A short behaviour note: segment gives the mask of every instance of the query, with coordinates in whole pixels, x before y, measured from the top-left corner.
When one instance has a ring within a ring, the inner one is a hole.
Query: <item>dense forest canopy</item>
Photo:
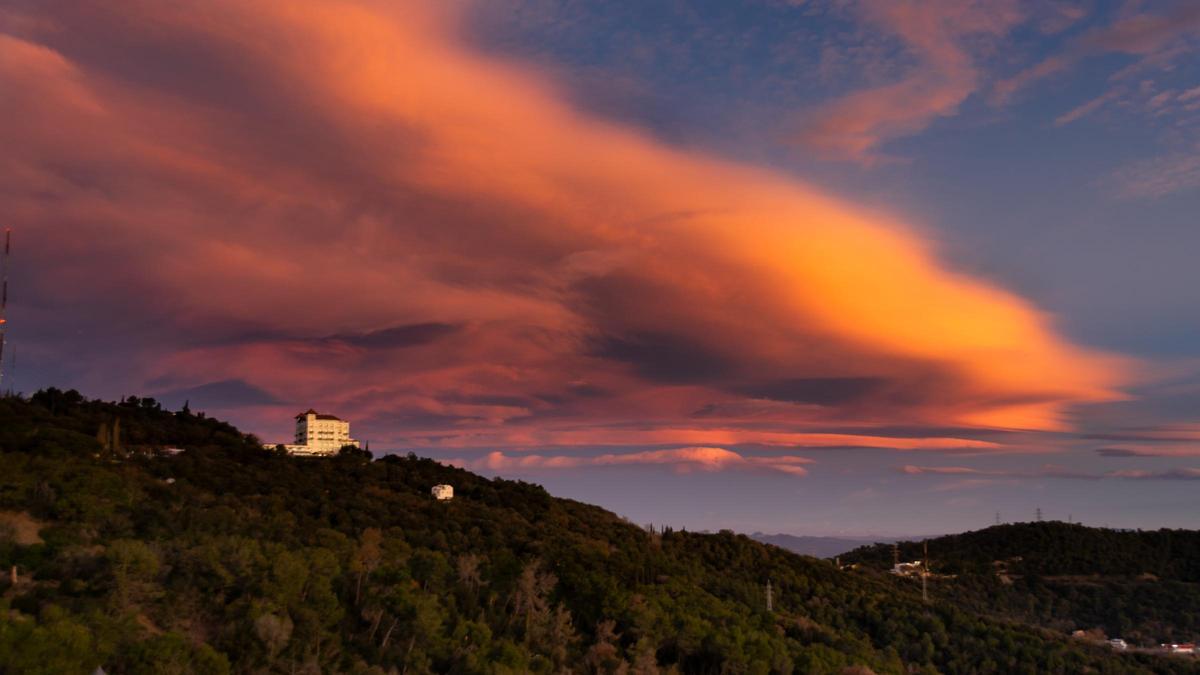
[[[911,581],[872,571],[851,572],[728,532],[705,534],[640,528],[600,508],[551,496],[537,485],[479,476],[412,455],[375,458],[359,450],[328,458],[299,458],[268,450],[230,425],[189,411],[169,412],[149,398],[107,403],[52,389],[29,398],[0,398],[0,566],[15,573],[0,580],[0,672],[84,674],[101,665],[110,673],[427,673],[935,673],[1081,673],[1195,672],[1195,661],[1113,651],[1037,627],[991,616],[942,597],[925,604]],[[428,492],[439,482],[455,486],[455,500],[439,503]],[[775,593],[768,611],[764,590],[769,579]]]

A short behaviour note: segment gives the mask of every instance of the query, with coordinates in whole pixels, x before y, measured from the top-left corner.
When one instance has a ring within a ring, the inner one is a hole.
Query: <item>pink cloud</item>
[[[1200,11],[1196,6],[1184,3],[1173,11],[1162,14],[1135,13],[1122,16],[1110,24],[1087,32],[1067,45],[1060,53],[1051,56],[1007,79],[1002,80],[993,86],[990,99],[995,104],[1007,103],[1017,91],[1045,78],[1067,71],[1084,59],[1104,53],[1121,53],[1140,57],[1139,61],[1114,75],[1112,79],[1117,80],[1145,67],[1164,67],[1172,60],[1190,51],[1177,44],[1180,39],[1197,33],[1200,29]],[[1117,96],[1117,91],[1110,91],[1060,117],[1058,123],[1062,124],[1077,119]]]
[[[807,474],[806,464],[813,463],[812,459],[795,456],[766,456],[744,455],[720,447],[687,447],[681,448],[592,456],[552,456],[535,454],[509,455],[496,450],[479,459],[449,459],[446,463],[471,469],[485,469],[498,472],[528,469],[571,469],[585,467],[636,465],[659,465],[671,467],[677,473],[702,472],[718,472],[730,470],[765,470],[803,476]]]
[[[1013,76],[996,82],[992,87],[989,100],[994,105],[1002,105],[1009,102],[1018,91],[1027,87],[1035,82],[1053,75],[1066,71],[1073,64],[1070,59],[1059,56],[1052,56],[1024,70]]]
[[[1084,472],[1057,465],[1047,464],[1039,469],[1030,471],[1016,470],[987,470],[956,466],[923,466],[905,465],[899,469],[902,474],[913,475],[976,476],[981,478],[954,482],[955,489],[966,487],[989,484],[995,479],[1029,479],[1048,478],[1078,480],[1133,479],[1146,480],[1200,480],[1200,469],[1190,468],[1175,468],[1163,470],[1126,469],[1097,473]]]
[[[902,473],[910,475],[934,474],[939,475],[987,475],[996,473],[973,468],[957,466],[935,467],[926,467],[911,465],[906,465],[901,468]]]
[[[1110,89],[1096,98],[1092,99],[1057,117],[1054,122],[1056,126],[1062,126],[1073,122],[1092,113],[1116,99],[1120,97],[1123,92],[1119,89]]]
[[[829,157],[854,160],[870,165],[882,159],[877,150],[886,141],[922,131],[938,118],[955,115],[961,103],[977,89],[981,74],[967,46],[972,39],[1001,37],[1024,19],[1015,2],[901,2],[874,0],[861,3],[862,14],[868,24],[893,35],[918,62],[912,72],[899,81],[856,91],[809,111],[802,119],[796,141]]]
[[[1176,151],[1134,162],[1116,171],[1107,182],[1115,187],[1118,195],[1131,199],[1146,198],[1158,198],[1173,193],[1200,188],[1200,155],[1195,148],[1183,151]]]
[[[1107,473],[1104,477],[1136,479],[1161,480],[1200,480],[1200,468],[1177,468],[1163,471],[1131,470],[1120,470]]]
[[[1123,443],[1119,445],[1096,449],[1098,455],[1111,457],[1200,457],[1200,444],[1194,442],[1184,443],[1168,443],[1154,442],[1152,443]]]

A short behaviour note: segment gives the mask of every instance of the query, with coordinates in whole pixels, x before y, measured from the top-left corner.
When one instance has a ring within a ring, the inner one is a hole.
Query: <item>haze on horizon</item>
[[[1034,515],[1122,527],[1200,527],[1200,227],[1200,10],[1188,2],[818,1],[556,3],[546,0],[435,3],[226,1],[196,4],[64,2],[10,2],[0,9],[0,218],[15,231],[8,335],[21,354],[16,388],[74,387],[91,396],[146,395],[228,419],[268,440],[287,438],[293,414],[308,407],[339,414],[374,451],[415,452],[486,473],[536,480],[556,494],[599,504],[642,523],[817,535],[946,533]]]

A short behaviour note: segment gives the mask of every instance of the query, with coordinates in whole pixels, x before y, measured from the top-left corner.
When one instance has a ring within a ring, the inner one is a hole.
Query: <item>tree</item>
[[[533,560],[525,565],[519,578],[512,597],[513,617],[523,621],[523,636],[526,645],[540,641],[545,635],[550,623],[550,611],[548,595],[557,583],[557,579],[553,574],[540,572],[541,561]]]
[[[620,636],[615,631],[616,621],[608,619],[597,623],[594,643],[588,651],[585,661],[594,673],[612,673],[624,665],[619,655],[619,649],[617,645]]]
[[[257,618],[254,624],[255,634],[268,650],[268,665],[272,665],[278,654],[288,643],[291,637],[294,625],[290,618],[285,615],[281,617],[270,613],[265,613]]]
[[[381,530],[377,528],[367,528],[363,533],[351,564],[351,569],[357,572],[357,577],[354,602],[356,606],[360,604],[361,591],[364,579],[379,566],[383,558],[382,544],[383,538]]]
[[[160,567],[159,557],[146,543],[136,540],[121,539],[111,542],[104,555],[109,564],[115,589],[114,599],[116,608],[123,613],[139,603],[151,597],[159,590],[154,581]]]
[[[482,582],[480,571],[481,557],[475,554],[465,554],[458,557],[456,561],[459,582],[472,591],[477,591]]]

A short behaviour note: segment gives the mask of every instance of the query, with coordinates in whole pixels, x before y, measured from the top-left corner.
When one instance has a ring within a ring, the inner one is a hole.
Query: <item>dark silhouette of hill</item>
[[[927,545],[934,592],[970,610],[1045,627],[1060,632],[1091,630],[1146,646],[1164,642],[1195,642],[1200,636],[1200,531],[1164,529],[1149,531],[1094,528],[1054,521],[1007,524],[966,533],[897,544],[902,561],[920,560]],[[871,545],[843,554],[843,563],[857,563],[878,571],[892,567],[894,554],[892,545]]]
[[[882,574],[841,572],[827,561],[801,556],[730,533],[649,532],[597,507],[553,497],[532,483],[485,478],[412,455],[376,459],[359,450],[324,459],[297,458],[270,451],[229,425],[188,411],[168,412],[153,400],[132,398],[115,404],[86,400],[76,393],[47,390],[30,399],[0,398],[0,565],[18,575],[0,582],[0,673],[87,673],[101,665],[110,673],[566,673],[1081,673],[1194,672],[1194,662],[1112,651],[936,598],[925,605],[910,582]],[[455,486],[455,500],[438,503],[428,491],[439,482]],[[765,584],[771,580],[774,610],[766,607]]]
[[[1200,531],[1163,529],[1150,531],[1104,529],[1053,521],[999,525],[981,530],[918,541],[898,543],[902,560],[918,559],[922,554],[922,547],[927,544],[930,557],[935,558],[945,573],[984,573],[992,571],[994,561],[1006,561],[1005,566],[1013,574],[1068,575],[1153,575],[1161,579],[1200,582]],[[873,564],[877,567],[891,567],[894,552],[889,544],[859,548],[846,554],[846,560]]]

